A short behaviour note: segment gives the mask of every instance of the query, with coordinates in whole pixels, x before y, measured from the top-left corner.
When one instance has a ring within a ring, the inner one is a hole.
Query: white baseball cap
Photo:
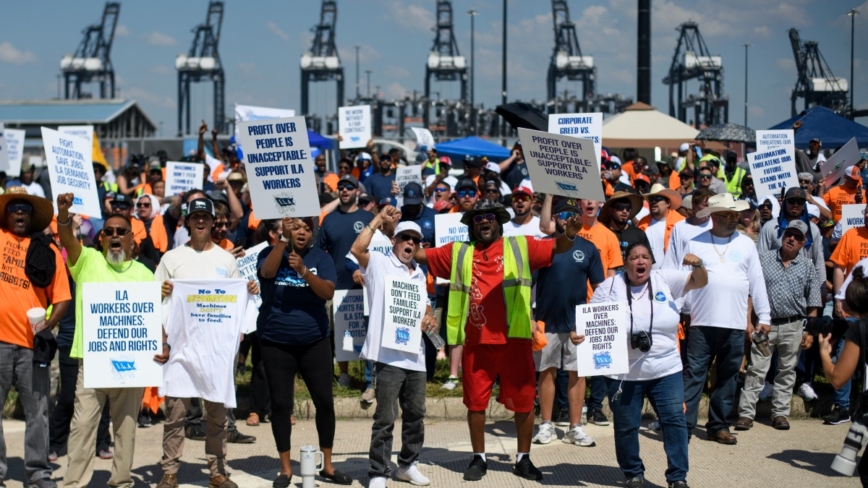
[[[689,150],[689,144],[685,142],[686,143],[682,143],[679,148],[679,152],[684,152]]]
[[[496,163],[488,161],[484,167],[486,170],[494,172],[499,175],[501,172],[499,165]]]
[[[394,234],[396,236],[404,232],[410,232],[415,233],[422,240],[423,236],[420,226],[414,222],[409,221],[399,222]]]

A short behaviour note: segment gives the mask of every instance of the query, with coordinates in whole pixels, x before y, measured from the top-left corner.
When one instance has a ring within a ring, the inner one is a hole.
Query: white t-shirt
[[[649,227],[646,230],[646,234],[649,241],[654,258],[654,263],[651,269],[659,269],[663,266],[664,252],[664,242],[666,226],[666,219],[657,220],[652,215]]]
[[[703,261],[708,273],[708,285],[691,292],[691,326],[709,326],[733,329],[745,329],[747,318],[747,305],[748,295],[752,298],[753,307],[761,324],[770,324],[770,310],[765,283],[755,243],[749,238],[736,232],[728,238],[713,237],[710,231],[706,231],[690,240],[685,249],[685,253],[695,255]]]
[[[642,220],[645,216],[650,215],[650,211],[649,211],[647,202],[645,202],[640,210],[634,218],[638,221]]]
[[[714,224],[710,218],[705,223],[698,225],[692,225],[686,220],[680,221],[674,225],[670,234],[670,240],[668,248],[664,256],[662,267],[664,269],[682,269],[682,264],[685,253],[685,249],[689,241],[698,235],[712,228]],[[683,298],[676,300],[681,313],[688,314],[690,313],[692,291],[685,294]]]
[[[28,194],[32,196],[36,196],[46,198],[44,191],[41,185],[40,185],[34,181],[30,185],[26,185],[22,183],[21,186],[26,190]]]
[[[503,225],[503,237],[522,236],[545,237],[545,235],[540,230],[540,218],[534,215],[529,222],[522,225],[518,225],[511,220]]]
[[[237,261],[229,252],[214,244],[211,248],[205,251],[197,251],[185,244],[164,254],[155,273],[156,280],[161,283],[170,279],[203,279],[242,278],[237,265]]]
[[[836,294],[834,298],[841,301],[845,300],[847,288],[852,281],[852,270],[846,277],[840,288]],[[868,258],[864,258],[855,265],[853,269],[862,265],[864,273],[868,276]]]
[[[677,335],[680,316],[675,301],[684,296],[684,289],[690,276],[690,271],[664,269],[651,271],[650,291],[647,284],[642,287],[630,287],[634,298],[632,302],[633,333],[651,330],[652,345],[647,354],[630,346],[630,330],[627,331],[629,372],[625,375],[612,376],[613,379],[624,379],[628,381],[642,381],[660,378],[682,371],[682,363],[677,344]],[[591,300],[591,304],[615,301],[627,303],[627,288],[623,274],[606,279],[597,289]],[[651,325],[651,315],[653,305],[653,329]]]
[[[426,285],[426,276],[417,263],[412,272],[393,255],[387,256],[380,252],[370,250],[367,268],[361,268],[366,282],[365,290],[370,306],[370,313],[367,332],[361,352],[359,357],[407,370],[426,372],[425,349],[424,336],[420,341],[418,354],[413,354],[388,348],[381,347],[383,325],[385,312],[385,277],[391,275],[404,277],[416,282],[424,289]]]

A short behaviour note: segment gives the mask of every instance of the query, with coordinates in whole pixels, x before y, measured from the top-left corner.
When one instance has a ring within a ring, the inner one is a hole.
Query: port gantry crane
[[[178,136],[191,133],[190,85],[194,82],[213,81],[213,111],[214,121],[212,128],[217,129],[219,133],[226,133],[225,100],[225,77],[218,50],[224,10],[224,1],[210,1],[208,8],[206,21],[193,29],[194,37],[190,50],[185,54],[178,55],[175,62],[175,66],[178,73]]]
[[[65,81],[64,99],[71,99],[92,98],[92,94],[81,91],[83,83],[99,82],[99,98],[115,98],[115,75],[110,56],[112,44],[120,10],[120,2],[106,2],[104,9],[101,22],[87,27],[83,32],[84,36],[74,54],[67,54],[61,59],[60,66]]]

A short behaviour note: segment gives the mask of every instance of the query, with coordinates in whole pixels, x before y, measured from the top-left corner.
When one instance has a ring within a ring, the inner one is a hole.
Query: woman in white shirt
[[[628,344],[629,372],[624,375],[613,376],[606,379],[609,402],[613,412],[616,452],[618,463],[627,480],[626,487],[641,487],[644,483],[644,466],[640,457],[638,435],[644,398],[648,398],[658,417],[663,431],[664,445],[668,461],[666,476],[669,487],[687,487],[686,476],[688,469],[688,435],[683,407],[682,363],[677,344],[678,323],[680,318],[676,301],[689,291],[707,285],[707,274],[701,259],[691,254],[684,255],[682,265],[694,266],[692,271],[664,269],[652,271],[652,252],[646,244],[637,242],[626,248],[625,272],[607,279],[595,291],[591,303],[618,301],[627,303],[631,317]],[[570,335],[574,343],[579,344],[585,339],[574,332]]]

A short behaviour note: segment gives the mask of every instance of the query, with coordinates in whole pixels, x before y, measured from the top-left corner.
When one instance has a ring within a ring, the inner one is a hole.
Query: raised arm
[[[553,194],[546,194],[539,217],[540,219],[540,231],[546,235],[551,235],[556,231],[556,226],[552,218],[552,214]]]
[[[280,240],[275,244],[263,263],[259,271],[259,276],[264,279],[272,279],[277,275],[284,252],[288,244]],[[291,239],[291,230],[294,224],[292,218],[286,217],[282,219],[282,232],[285,239]]]
[[[203,161],[205,160],[204,141],[204,134],[208,131],[207,125],[203,120],[198,131],[197,156],[197,157]]]
[[[557,237],[554,241],[553,248],[553,252],[557,254],[565,252],[571,249],[574,241],[582,225],[581,215],[575,215],[567,220],[564,233]]]
[[[377,214],[371,222],[363,228],[354,242],[350,251],[362,268],[367,268],[370,256],[368,248],[377,228],[384,223],[393,223],[400,219],[401,214],[394,206],[387,206]]]
[[[701,259],[693,254],[686,254],[683,259],[682,265],[693,267],[689,278],[684,288],[684,293],[696,289],[706,286],[708,279],[707,271]]]
[[[58,231],[60,236],[61,244],[67,251],[67,262],[69,266],[74,266],[77,262],[81,254],[82,246],[73,233],[71,218],[69,214],[69,210],[73,204],[74,196],[72,193],[65,193],[57,196],[58,217],[57,215]]]

